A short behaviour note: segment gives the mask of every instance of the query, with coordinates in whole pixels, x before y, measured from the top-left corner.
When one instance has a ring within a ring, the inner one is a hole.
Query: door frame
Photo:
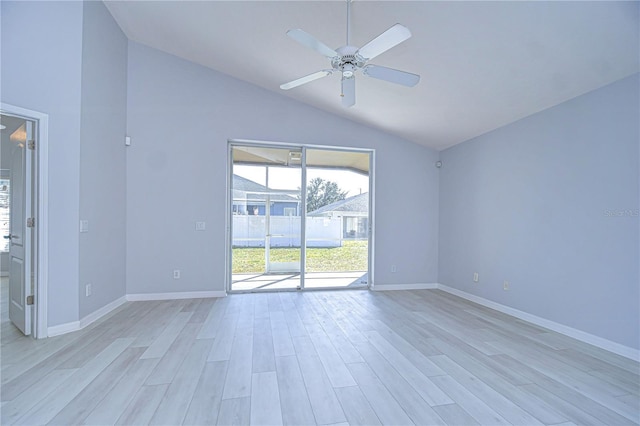
[[[34,306],[32,310],[32,325],[31,336],[38,339],[48,337],[47,305],[48,301],[48,179],[48,114],[5,103],[0,103],[0,114],[12,116],[34,122],[34,130],[36,146],[32,171],[33,175],[33,186],[32,201],[35,205],[35,229],[33,243],[33,262],[35,284],[34,289]]]
[[[368,237],[369,241],[368,248],[368,278],[367,287],[362,287],[372,291],[374,287],[375,221],[374,209],[375,205],[375,149],[339,146],[291,143],[238,139],[229,139],[227,145],[226,202],[227,213],[225,217],[226,242],[225,259],[225,288],[227,293],[269,292],[284,291],[346,290],[350,288],[305,288],[304,283],[304,277],[306,266],[306,196],[302,196],[301,245],[301,267],[300,280],[301,288],[285,289],[245,290],[232,290],[233,281],[232,264],[233,233],[232,228],[233,216],[232,207],[233,203],[231,190],[233,179],[233,146],[263,147],[267,148],[302,149],[301,180],[301,193],[306,195],[306,149],[369,153],[369,222]]]

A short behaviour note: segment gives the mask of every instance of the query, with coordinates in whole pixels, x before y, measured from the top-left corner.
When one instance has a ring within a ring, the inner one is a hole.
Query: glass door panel
[[[301,229],[302,224],[301,199],[302,174],[301,163],[302,149],[249,146],[232,146],[232,182],[231,186],[232,210],[232,290],[261,290],[294,289],[300,287],[301,253]]]
[[[370,179],[370,152],[337,151],[326,149],[306,149],[306,263],[304,279],[305,288],[331,288],[360,287],[368,285],[369,258],[369,233],[370,203],[369,199]]]

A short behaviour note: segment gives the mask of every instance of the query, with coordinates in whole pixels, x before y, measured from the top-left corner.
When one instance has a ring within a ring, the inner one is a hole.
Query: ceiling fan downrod
[[[347,0],[347,28],[346,41],[346,45],[348,46],[350,45],[351,35],[351,4],[352,0]]]

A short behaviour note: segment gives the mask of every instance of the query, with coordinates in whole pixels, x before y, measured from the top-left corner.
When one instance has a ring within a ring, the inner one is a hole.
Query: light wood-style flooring
[[[10,332],[10,324],[2,323],[1,424],[87,424],[292,425],[334,424],[395,425],[539,425],[623,425],[640,423],[638,363],[436,290],[379,292],[353,291],[235,294],[225,298],[127,303],[107,317],[78,332],[38,341]]]

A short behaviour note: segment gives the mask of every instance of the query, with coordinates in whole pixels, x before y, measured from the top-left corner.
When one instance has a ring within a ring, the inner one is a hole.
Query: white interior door
[[[11,135],[12,147],[10,177],[10,233],[9,302],[9,318],[25,335],[31,334],[31,307],[27,303],[27,296],[31,294],[31,264],[31,232],[27,225],[27,219],[31,211],[31,170],[32,164],[29,153],[28,142],[32,140],[33,124],[26,120],[25,123]]]

